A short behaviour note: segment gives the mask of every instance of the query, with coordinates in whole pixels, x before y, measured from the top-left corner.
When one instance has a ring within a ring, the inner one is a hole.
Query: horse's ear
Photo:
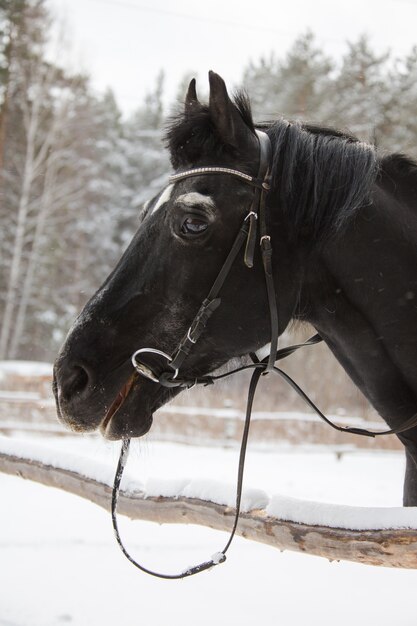
[[[185,101],[185,111],[186,113],[193,109],[199,103],[196,90],[196,80],[194,77],[190,82],[186,96]]]
[[[209,107],[211,118],[221,137],[227,143],[236,147],[240,144],[243,138],[242,133],[246,139],[248,129],[243,120],[236,107],[229,97],[224,80],[217,74],[210,70],[209,75],[210,90]]]

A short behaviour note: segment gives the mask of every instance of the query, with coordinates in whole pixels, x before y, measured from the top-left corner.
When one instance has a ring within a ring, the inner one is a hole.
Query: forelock
[[[170,152],[172,166],[176,169],[183,166],[188,166],[205,156],[221,159],[224,155],[236,156],[235,148],[225,143],[219,135],[215,126],[212,121],[208,105],[197,103],[186,111],[182,110],[169,119],[165,134],[165,142]],[[243,90],[234,95],[233,101],[246,126],[254,133],[254,126],[249,99]]]

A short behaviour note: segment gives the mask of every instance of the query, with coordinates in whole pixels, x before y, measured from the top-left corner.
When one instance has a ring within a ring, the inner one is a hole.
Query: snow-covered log
[[[243,511],[240,518],[237,533],[245,538],[270,545],[281,550],[290,550],[319,556],[332,560],[346,560],[373,565],[417,569],[417,508],[372,508],[332,505],[277,496],[270,498],[260,490],[247,490],[243,500]],[[197,524],[228,532],[233,522],[233,489],[206,481],[158,481],[144,486],[135,481],[126,480],[119,498],[118,512],[131,518],[163,523],[178,523]],[[38,446],[23,446],[5,438],[0,445],[0,471],[62,489],[91,501],[110,511],[112,469],[76,456]]]

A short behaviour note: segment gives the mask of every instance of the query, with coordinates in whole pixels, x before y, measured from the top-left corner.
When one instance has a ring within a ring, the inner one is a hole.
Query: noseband
[[[132,355],[131,360],[137,374],[165,387],[181,387],[188,388],[197,384],[211,384],[217,380],[246,369],[254,369],[249,387],[245,421],[239,459],[234,523],[228,540],[222,551],[215,554],[210,560],[173,575],[159,573],[146,568],[131,557],[124,546],[119,533],[116,514],[119,489],[130,446],[130,439],[124,438],[114,482],[112,497],[112,521],[117,541],[124,555],[139,569],[158,578],[171,579],[185,578],[211,568],[226,560],[226,553],[230,546],[236,531],[240,510],[244,465],[252,408],[257,386],[261,376],[269,372],[277,374],[287,382],[316,413],[330,426],[339,431],[371,437],[379,435],[397,434],[417,425],[417,415],[413,416],[398,428],[375,432],[360,428],[339,426],[328,419],[288,375],[275,365],[276,361],[283,359],[302,347],[315,345],[322,340],[318,333],[303,343],[278,350],[279,327],[276,294],[272,271],[272,253],[271,238],[267,231],[266,208],[266,196],[269,189],[271,146],[269,138],[265,132],[256,131],[260,151],[258,174],[256,178],[237,170],[220,167],[205,167],[188,170],[171,176],[169,182],[174,183],[193,177],[204,175],[231,175],[254,188],[253,201],[230,250],[207,296],[202,303],[189,328],[177,347],[172,357],[163,351],[152,348],[141,348]],[[259,223],[259,240],[268,299],[270,322],[270,355],[261,361],[252,353],[252,364],[239,367],[222,375],[200,377],[189,379],[181,377],[180,370],[186,358],[195,347],[211,316],[221,303],[219,293],[245,241],[244,263],[249,268],[253,267]],[[169,368],[158,375],[139,358],[146,353],[161,356]]]

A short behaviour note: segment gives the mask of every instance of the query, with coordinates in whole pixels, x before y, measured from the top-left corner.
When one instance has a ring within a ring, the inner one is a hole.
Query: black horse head
[[[105,436],[111,439],[143,435],[151,427],[153,412],[178,392],[141,377],[132,379],[131,354],[141,348],[154,348],[171,355],[189,326],[219,271],[252,204],[255,189],[242,180],[225,172],[216,176],[203,173],[171,184],[145,206],[140,227],[117,266],[78,317],[65,342],[55,366],[55,390],[60,418],[67,424],[78,431],[92,431],[100,426]],[[363,201],[375,177],[375,158],[371,149],[351,137],[323,129],[307,128],[281,120],[266,129],[273,145],[272,188],[268,201],[269,227],[274,235],[274,279],[278,297],[279,328],[281,333],[304,306],[301,302],[301,287],[308,257],[319,244],[332,235]],[[202,105],[197,98],[194,80],[190,84],[183,112],[171,124],[167,136],[173,168],[179,173],[194,168],[214,167],[229,168],[257,177],[259,163],[259,144],[247,99],[241,94],[231,101],[222,78],[211,72],[209,105]],[[261,259],[256,251],[253,269],[246,266],[241,255],[236,259],[221,293],[221,304],[211,318],[195,349],[184,362],[180,372],[185,378],[204,375],[230,360],[257,350],[269,341],[268,305]],[[125,400],[114,404],[121,389]]]
[[[170,184],[145,206],[140,227],[117,266],[78,317],[62,349],[55,368],[55,386],[59,415],[64,422],[79,431],[89,431],[101,426],[106,437],[140,436],[150,428],[154,411],[177,393],[142,377],[135,380],[126,400],[111,419],[104,419],[115,398],[132,371],[131,356],[137,348],[150,347],[172,354],[210,288],[252,203],[254,190],[242,181],[225,173],[217,176],[203,175]],[[195,81],[191,82],[186,99],[184,112],[174,121],[167,134],[173,167],[177,172],[199,167],[216,166],[235,169],[256,177],[259,164],[259,147],[248,104],[242,96],[234,102],[229,98],[223,79],[210,72],[210,100],[208,106],[200,104],[196,96]],[[195,351],[185,361],[180,374],[188,376],[200,375],[211,371],[234,357],[247,354],[268,343],[267,303],[261,265],[258,258],[253,269],[248,269],[240,255],[231,271],[221,295],[221,305],[213,316]],[[293,311],[283,301],[280,312],[281,327],[285,327]],[[284,288],[289,303],[295,290],[293,274]],[[286,265],[285,252],[281,249],[282,264]]]
[[[396,429],[417,412],[417,212],[417,164],[401,154],[376,158],[375,150],[347,133],[280,120],[262,127],[272,144],[271,184],[266,207],[267,224],[273,247],[273,276],[281,333],[292,318],[311,322],[350,376],[391,427]],[[145,206],[141,225],[120,262],[77,319],[56,361],[54,385],[60,419],[78,431],[90,431],[99,427],[109,439],[139,436],[150,428],[154,411],[179,391],[132,373],[131,354],[142,348],[154,348],[172,357],[224,264],[258,190],[224,169],[235,170],[257,178],[260,158],[259,143],[247,99],[241,94],[230,100],[223,79],[210,72],[210,98],[208,106],[199,103],[192,80],[183,111],[172,123],[167,134],[172,164],[178,174],[201,167],[199,176],[173,177],[170,184]],[[218,295],[222,299],[193,349],[181,364],[181,376],[186,379],[205,375],[231,359],[256,351],[270,340],[268,304],[260,252],[256,249],[253,267],[249,268],[240,249]],[[417,505],[417,426],[399,435],[407,450],[407,467],[403,502]],[[159,357],[146,363],[152,371],[168,369],[167,359]],[[213,177],[203,168],[223,168]]]

